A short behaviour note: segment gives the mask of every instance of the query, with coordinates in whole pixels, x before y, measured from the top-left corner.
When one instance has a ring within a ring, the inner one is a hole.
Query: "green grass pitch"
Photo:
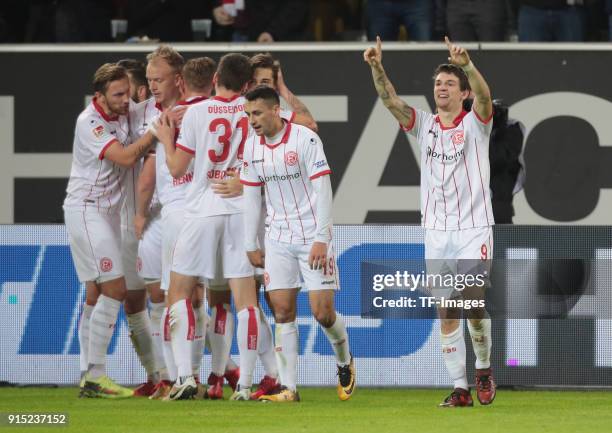
[[[612,392],[596,391],[499,391],[494,405],[481,407],[476,400],[474,408],[440,409],[436,407],[446,394],[447,390],[411,389],[374,389],[358,388],[353,398],[346,402],[339,401],[333,388],[301,388],[302,402],[297,404],[268,404],[256,402],[197,401],[162,402],[136,398],[124,400],[78,399],[76,388],[0,388],[0,412],[64,412],[69,414],[69,425],[65,427],[12,427],[0,426],[0,433],[17,432],[82,432],[179,433],[183,432],[316,433],[345,433],[372,432],[376,433],[481,432],[485,433],[506,432],[602,433],[612,431]]]

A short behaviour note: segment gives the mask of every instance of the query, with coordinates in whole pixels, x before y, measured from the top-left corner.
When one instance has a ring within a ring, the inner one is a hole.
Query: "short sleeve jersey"
[[[173,178],[169,171],[166,161],[166,155],[164,146],[161,142],[157,142],[156,147],[156,189],[162,208],[162,212],[166,213],[174,209],[180,209],[184,208],[186,191],[193,178],[193,167],[194,161],[192,159],[184,175],[177,179]],[[206,97],[193,97],[183,101],[178,102],[176,106],[191,106],[201,102],[207,99]],[[177,130],[177,136],[180,131]]]
[[[118,213],[124,200],[125,190],[125,169],[104,158],[105,152],[117,140],[121,146],[128,142],[129,127],[127,116],[107,116],[94,98],[91,102],[79,116],[76,122],[73,145],[73,155],[70,176],[67,188],[67,193],[64,203],[64,208],[68,209],[110,213]]]
[[[264,186],[265,190],[267,213],[266,222],[268,226],[267,236],[276,241],[295,244],[309,244],[315,239],[317,222],[316,209],[317,197],[311,181],[317,178],[331,173],[320,139],[317,134],[304,126],[287,123],[284,134],[279,143],[269,144],[263,137],[251,136],[246,142],[241,178],[243,184],[251,186]]]
[[[214,181],[226,179],[234,170],[239,169],[242,163],[243,148],[249,131],[248,119],[244,110],[244,97],[237,95],[232,98],[228,99],[217,96],[193,106],[188,109],[183,119],[180,132],[176,144],[177,148],[194,155],[194,169],[193,180],[189,185],[186,192],[185,205],[186,215],[202,217],[220,215],[242,213],[242,197],[224,198],[214,192],[211,187]]]
[[[490,226],[494,224],[489,185],[490,174],[489,157],[489,138],[492,127],[492,119],[480,119],[475,111],[463,112],[455,119],[451,127],[442,126],[439,116],[419,110],[414,110],[413,124],[401,128],[418,139],[421,153],[421,208],[422,224],[425,228],[445,231]]]
[[[140,103],[131,103],[129,115],[130,143],[134,142],[141,138],[146,132],[151,123],[161,111],[161,106],[155,102],[154,97]],[[134,230],[133,220],[136,210],[136,186],[138,181],[138,177],[142,168],[142,159],[126,170],[126,178],[125,185],[126,195],[121,214],[122,228],[129,230]],[[152,205],[156,203],[156,198],[154,197]]]

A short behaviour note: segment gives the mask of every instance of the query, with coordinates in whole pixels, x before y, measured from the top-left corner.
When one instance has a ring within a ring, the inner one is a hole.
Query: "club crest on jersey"
[[[294,166],[298,161],[298,156],[296,152],[294,151],[290,151],[285,154],[285,163],[290,166]]]
[[[451,135],[451,139],[453,144],[456,145],[464,144],[464,132],[462,131],[456,131]]]
[[[113,267],[113,263],[111,259],[107,257],[104,257],[100,259],[100,269],[104,272],[109,272],[111,271]]]
[[[104,132],[104,128],[103,125],[99,125],[93,129],[92,132],[96,138],[98,138],[102,136]]]

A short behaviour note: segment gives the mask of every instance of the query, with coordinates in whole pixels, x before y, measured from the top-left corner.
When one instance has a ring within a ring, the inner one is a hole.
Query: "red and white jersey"
[[[284,133],[278,143],[267,143],[264,137],[253,136],[248,138],[245,148],[243,166],[241,172],[241,183],[251,186],[264,185],[267,211],[266,223],[268,227],[267,236],[275,241],[298,244],[309,244],[315,239],[317,225],[316,206],[317,197],[312,184],[312,180],[331,173],[323,148],[322,142],[316,133],[301,125],[286,123]]]
[[[421,211],[423,228],[439,230],[457,230],[490,226],[494,224],[489,185],[490,176],[489,153],[489,138],[492,128],[492,116],[488,119],[483,120],[473,111],[468,112],[464,111],[453,121],[454,127],[445,127],[441,124],[439,116],[419,110],[414,110],[414,123],[402,128],[408,133],[416,137],[420,145],[421,155]]]
[[[73,146],[73,156],[70,177],[67,188],[67,193],[64,203],[64,208],[108,213],[118,213],[123,202],[125,190],[125,169],[104,158],[105,152],[114,141],[118,141],[123,145],[129,141],[129,133],[128,120],[126,116],[107,116],[94,98],[91,102],[79,116],[76,123]]]
[[[129,121],[130,143],[135,142],[144,135],[152,121],[158,116],[161,111],[161,106],[155,102],[154,97],[140,103],[130,103]],[[142,168],[142,159],[140,159],[133,167],[126,169],[126,173],[125,190],[126,190],[125,201],[122,208],[121,214],[122,228],[130,230],[134,230],[133,220],[136,212],[136,186],[138,181],[138,177]],[[154,206],[157,201],[156,197],[154,197],[151,205]]]
[[[242,213],[242,197],[228,198],[223,198],[212,190],[213,181],[226,179],[232,171],[240,168],[242,161],[242,153],[249,129],[248,119],[244,110],[244,97],[238,95],[228,99],[217,96],[190,107],[184,116],[176,145],[180,149],[194,155],[194,169],[193,180],[188,186],[185,199],[185,209],[187,215],[201,217]]]
[[[173,178],[169,171],[166,161],[166,156],[164,146],[161,142],[157,142],[156,147],[156,189],[159,200],[162,206],[162,213],[166,213],[172,210],[184,208],[186,192],[189,185],[193,179],[193,172],[194,160],[192,159],[185,174],[177,179]],[[178,102],[177,106],[186,106],[195,105],[209,98],[202,96],[188,98],[187,100]]]

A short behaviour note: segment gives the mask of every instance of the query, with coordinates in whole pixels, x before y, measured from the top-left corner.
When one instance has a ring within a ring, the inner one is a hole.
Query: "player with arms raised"
[[[377,37],[377,45],[364,51],[364,61],[370,65],[376,90],[385,105],[399,122],[403,130],[417,138],[421,149],[421,204],[422,224],[425,229],[425,256],[429,275],[437,270],[448,269],[459,274],[488,274],[493,251],[492,236],[493,217],[489,187],[489,160],[488,153],[493,113],[491,95],[488,85],[474,65],[465,49],[445,39],[449,52],[449,63],[438,66],[434,74],[434,96],[437,114],[428,113],[409,106],[399,98],[382,65],[381,40]],[[444,407],[473,406],[466,375],[466,350],[460,309],[438,308],[441,321],[441,338],[443,357],[450,376],[454,383],[454,390],[439,406]],[[476,357],[476,387],[478,400],[484,405],[492,403],[496,390],[490,366],[491,340],[491,322],[484,307],[469,310],[468,325]],[[473,286],[463,290],[462,296],[482,298],[485,287]],[[472,90],[475,98],[471,112],[463,111],[463,102]]]

